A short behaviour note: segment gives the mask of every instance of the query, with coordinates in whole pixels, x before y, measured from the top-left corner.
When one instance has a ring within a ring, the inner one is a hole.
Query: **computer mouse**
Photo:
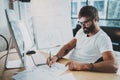
[[[37,52],[33,50],[31,50],[26,53],[26,54],[30,55],[31,54],[35,54]]]

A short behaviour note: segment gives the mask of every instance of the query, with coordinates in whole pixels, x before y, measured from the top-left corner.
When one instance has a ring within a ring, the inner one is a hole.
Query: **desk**
[[[96,72],[82,71],[69,71],[69,70],[64,73],[70,73],[71,72],[74,76],[76,80],[120,80],[120,76],[116,75],[116,73],[102,73]],[[25,70],[23,68],[19,69],[12,69],[3,71],[4,65],[3,67],[4,63],[4,59],[6,58],[3,58],[0,62],[0,80],[13,80],[11,77],[13,76],[15,72],[19,72]],[[64,64],[68,62],[68,60],[67,59],[63,59],[59,62]],[[17,55],[15,54],[11,54],[9,55],[11,59],[12,57],[13,59],[17,57],[14,57]],[[0,56],[6,52],[5,50],[4,52],[0,52]]]

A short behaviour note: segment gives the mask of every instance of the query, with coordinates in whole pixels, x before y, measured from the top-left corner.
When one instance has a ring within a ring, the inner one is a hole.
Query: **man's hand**
[[[48,57],[46,62],[48,65],[49,66],[50,66],[57,61],[58,57],[54,56],[52,57]]]
[[[78,62],[72,61],[69,62],[65,65],[68,66],[69,71],[70,70],[76,70],[79,71],[77,70],[82,71],[88,70],[92,67],[91,66],[90,64],[83,64]]]

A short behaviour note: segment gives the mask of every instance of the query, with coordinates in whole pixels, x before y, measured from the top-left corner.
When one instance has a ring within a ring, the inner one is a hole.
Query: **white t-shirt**
[[[112,45],[111,40],[107,34],[101,29],[94,35],[90,37],[86,37],[88,36],[83,32],[83,29],[80,29],[77,33],[75,37],[77,40],[76,46],[72,53],[71,53],[69,58],[80,62],[81,63],[93,63],[99,59],[101,56],[102,58],[102,53],[106,51],[113,51],[113,49]]]

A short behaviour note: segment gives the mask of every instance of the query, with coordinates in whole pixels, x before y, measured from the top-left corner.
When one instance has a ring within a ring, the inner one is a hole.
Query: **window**
[[[71,15],[72,23],[72,27],[75,28],[78,20],[78,17],[77,19],[79,11],[81,7],[86,5],[86,0],[71,0]]]
[[[20,18],[19,9],[19,1],[13,1],[13,9],[15,12],[17,17]]]
[[[108,5],[109,3],[108,10],[108,19],[120,19],[120,1],[116,0],[109,0],[109,1]]]
[[[71,0],[71,14],[72,24],[72,28],[75,28],[78,20],[78,13],[81,7],[85,5],[92,5],[96,7],[98,9],[99,13],[100,20],[99,23],[100,26],[104,26],[115,27],[120,27],[120,1],[118,0]]]

